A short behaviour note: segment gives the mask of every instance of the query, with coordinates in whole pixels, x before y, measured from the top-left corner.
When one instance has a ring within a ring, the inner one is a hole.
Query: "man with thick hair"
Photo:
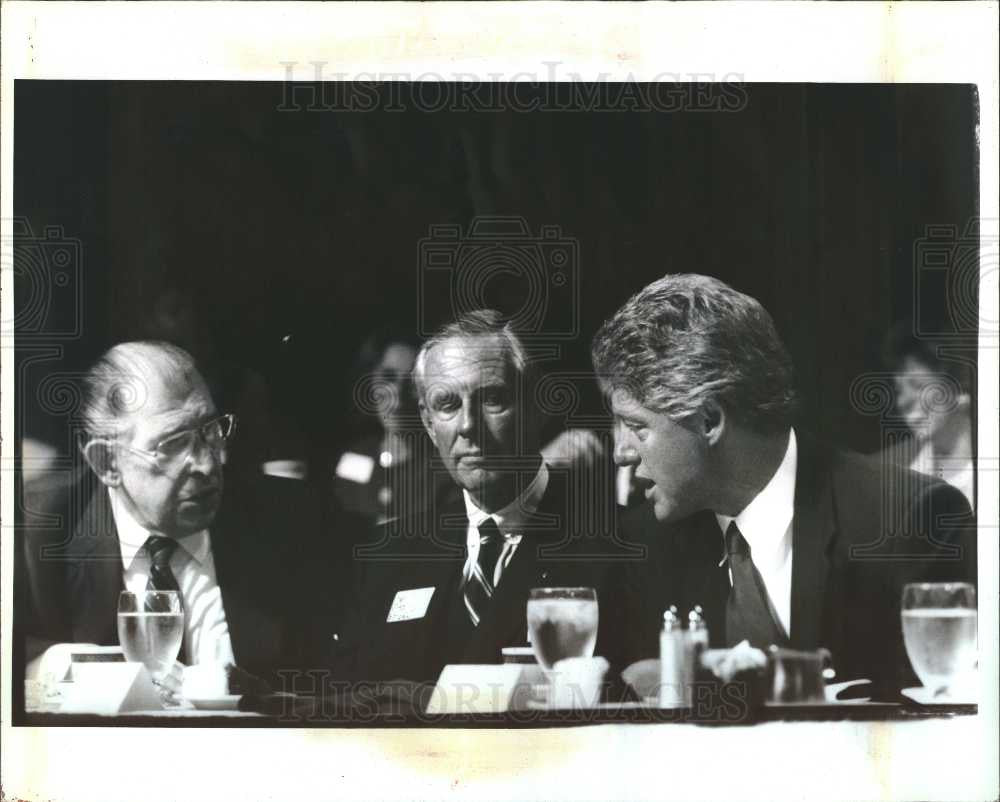
[[[28,660],[49,644],[62,642],[112,645],[117,643],[116,611],[121,590],[177,590],[185,613],[181,663],[235,665],[256,676],[272,679],[277,668],[300,666],[311,645],[303,588],[314,583],[302,575],[303,567],[317,562],[313,543],[322,525],[321,509],[301,483],[263,477],[223,492],[226,445],[235,428],[235,416],[220,414],[190,354],[166,342],[142,341],[118,344],[105,353],[82,378],[80,412],[84,428],[79,445],[91,479],[73,490],[87,496],[83,515],[72,515],[75,499],[65,505],[69,527],[59,545],[42,552],[27,546],[25,560],[45,563],[50,582],[44,592],[28,591],[25,612]]]
[[[713,646],[732,647],[745,641],[761,650],[773,644],[803,649],[830,648],[839,678],[867,677],[884,689],[898,689],[910,677],[901,642],[900,598],[904,582],[931,579],[975,581],[975,532],[966,500],[952,487],[900,469],[883,473],[876,461],[819,444],[793,423],[795,399],[791,361],[766,310],[755,300],[706,275],[666,275],[632,297],[596,334],[592,350],[594,366],[614,412],[615,462],[634,467],[637,480],[647,483],[647,502],[626,515],[621,524],[625,537],[647,545],[647,560],[631,565],[619,581],[626,592],[631,638],[623,653],[626,661],[655,656],[662,612],[670,605],[704,607]]]
[[[356,558],[359,609],[350,674],[360,681],[400,679],[432,683],[448,663],[500,663],[503,647],[526,645],[526,605],[530,589],[539,586],[597,586],[604,572],[600,561],[567,558],[607,550],[607,544],[574,539],[573,523],[582,520],[579,506],[595,503],[579,484],[568,481],[571,473],[546,463],[540,454],[539,427],[533,393],[535,372],[522,341],[497,311],[477,309],[444,327],[424,344],[415,362],[414,379],[422,421],[441,459],[435,469],[446,471],[452,482],[451,492],[422,511],[413,511],[381,527],[376,545]]]

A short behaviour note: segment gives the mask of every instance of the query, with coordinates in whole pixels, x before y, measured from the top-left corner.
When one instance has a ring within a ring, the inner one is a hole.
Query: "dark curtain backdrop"
[[[366,333],[389,322],[416,331],[449,315],[449,297],[421,291],[418,243],[435,224],[467,225],[476,214],[521,215],[535,235],[543,225],[558,226],[561,237],[578,241],[579,260],[568,273],[579,290],[578,336],[562,343],[564,365],[586,370],[591,333],[634,291],[667,271],[710,273],[759,298],[770,309],[794,356],[807,422],[825,437],[865,451],[879,446],[879,420],[853,410],[847,391],[856,375],[879,368],[878,342],[894,320],[915,313],[949,330],[948,295],[921,286],[913,249],[929,224],[965,227],[977,212],[976,94],[969,86],[863,86],[759,85],[739,88],[746,102],[737,110],[500,112],[280,110],[287,87],[273,83],[16,82],[14,210],[43,252],[61,237],[80,242],[77,272],[70,285],[51,290],[43,322],[18,329],[19,426],[22,432],[68,449],[63,408],[38,398],[50,393],[53,374],[73,375],[115,340],[165,335],[192,349],[214,375],[222,406],[239,407],[261,450],[279,457],[290,448],[334,448],[350,418],[353,356]],[[518,307],[524,289],[500,275],[485,295],[497,305]],[[22,308],[35,288],[22,270],[15,290]],[[76,334],[45,338],[46,328]]]

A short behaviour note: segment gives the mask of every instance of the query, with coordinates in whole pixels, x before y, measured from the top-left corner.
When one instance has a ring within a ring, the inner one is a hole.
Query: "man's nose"
[[[475,429],[477,425],[477,417],[474,405],[470,403],[463,403],[458,415],[458,422],[459,432],[464,435],[471,434]]]
[[[218,470],[225,462],[225,445],[223,444],[219,447],[214,447],[208,443],[206,439],[199,434],[194,440],[190,453],[187,458],[187,463],[191,471],[207,474],[211,474]]]
[[[620,467],[630,465],[634,465],[638,463],[638,453],[630,442],[628,442],[627,437],[616,431],[614,437],[614,451],[613,456],[615,464]]]

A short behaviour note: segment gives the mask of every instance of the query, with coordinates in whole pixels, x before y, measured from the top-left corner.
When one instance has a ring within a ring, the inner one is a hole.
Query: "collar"
[[[795,483],[797,464],[797,443],[794,429],[790,429],[784,458],[768,483],[746,507],[735,518],[716,513],[716,518],[724,536],[729,525],[734,519],[750,547],[755,563],[780,556],[780,548],[784,542],[794,515]]]
[[[126,571],[130,569],[138,556],[143,560],[149,561],[144,553],[139,554],[151,532],[141,525],[129,511],[115,488],[108,487],[112,513],[117,531],[123,565]],[[179,546],[184,549],[197,564],[202,564],[206,558],[210,548],[209,535],[206,529],[192,535],[176,540]]]
[[[487,513],[477,506],[467,491],[463,490],[466,512],[470,525],[470,532],[475,531],[488,518],[493,518],[502,534],[506,536],[523,534],[525,522],[537,511],[548,485],[549,471],[543,460],[534,478],[522,493],[508,505],[494,513]]]

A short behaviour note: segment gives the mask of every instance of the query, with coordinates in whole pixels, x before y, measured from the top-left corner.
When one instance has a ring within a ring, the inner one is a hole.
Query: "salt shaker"
[[[686,656],[687,660],[686,668],[691,683],[697,679],[700,666],[702,653],[709,648],[709,632],[701,605],[696,605],[688,614],[688,627],[686,633]]]
[[[676,606],[671,606],[663,614],[663,627],[660,637],[660,682],[659,707],[674,708],[686,706],[688,681],[687,670],[687,633],[683,630]]]
[[[709,645],[709,634],[702,607],[699,605],[695,605],[688,615],[688,640],[690,645],[696,649],[707,649]]]

